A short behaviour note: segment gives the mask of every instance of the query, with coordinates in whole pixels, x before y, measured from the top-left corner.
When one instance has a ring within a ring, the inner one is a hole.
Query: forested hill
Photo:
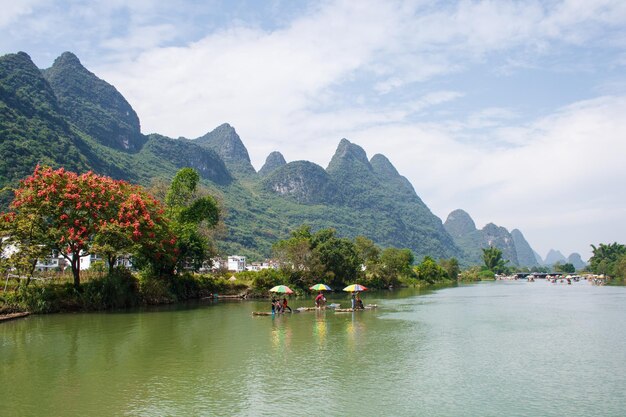
[[[472,263],[480,263],[482,258],[482,249],[493,245],[502,251],[504,259],[514,266],[533,267],[540,265],[535,256],[535,252],[526,240],[521,231],[515,229],[510,232],[505,228],[489,223],[481,229],[477,229],[473,220],[467,212],[457,209],[449,214],[444,224],[445,229],[452,237],[457,245],[464,253],[463,258]]]
[[[223,253],[238,253],[255,258],[270,256],[272,244],[305,222],[315,229],[333,227],[344,237],[367,236],[380,245],[411,248],[418,260],[427,254],[435,258],[457,257],[466,263],[471,259],[456,244],[441,222],[421,200],[407,179],[401,176],[385,155],[375,155],[369,160],[364,149],[346,139],[341,140],[327,168],[305,161],[287,162],[278,151],[270,154],[264,167],[257,173],[251,164],[247,149],[234,128],[226,123],[196,139],[173,139],[156,134],[141,135],[139,117],[120,93],[112,86],[85,68],[76,56],[68,52],[61,55],[49,69],[39,70],[26,53],[0,56],[0,186],[15,185],[18,180],[30,174],[37,163],[79,171],[89,170],[149,186],[155,178],[170,179],[180,167],[190,166],[198,170],[206,186],[217,196],[224,208],[226,229],[219,246]],[[4,192],[0,203],[6,209],[11,193]]]

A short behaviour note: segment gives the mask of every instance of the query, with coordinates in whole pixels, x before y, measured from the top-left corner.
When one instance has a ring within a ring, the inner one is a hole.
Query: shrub
[[[146,304],[166,304],[176,302],[176,296],[170,292],[168,284],[165,280],[146,275],[141,275],[139,281],[139,292],[142,302]]]
[[[132,274],[132,273],[124,268],[115,268],[111,274],[99,279],[95,279],[84,284],[82,295],[83,308],[86,310],[100,310],[114,308],[122,308],[136,306],[140,302],[138,281]]]

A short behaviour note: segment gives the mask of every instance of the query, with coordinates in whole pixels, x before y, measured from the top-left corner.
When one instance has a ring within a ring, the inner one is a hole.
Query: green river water
[[[123,312],[34,316],[0,324],[0,416],[304,416],[313,415],[342,416],[626,416],[626,287],[594,287],[582,282],[574,285],[518,282],[483,283],[420,293],[411,289],[365,294],[364,303],[378,303],[379,309],[352,313],[306,312],[269,317],[252,317],[252,311],[269,310],[267,301],[232,301]],[[291,299],[292,307],[313,305],[312,299]],[[332,301],[348,306],[349,297],[338,293]]]

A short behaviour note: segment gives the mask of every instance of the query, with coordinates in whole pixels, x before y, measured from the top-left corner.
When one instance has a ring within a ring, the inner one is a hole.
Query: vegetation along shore
[[[456,258],[436,260],[427,255],[416,263],[411,249],[381,248],[362,235],[352,239],[341,237],[331,228],[314,231],[306,224],[292,231],[289,238],[276,241],[272,248],[273,268],[235,273],[212,267],[221,216],[219,204],[199,183],[199,174],[191,168],[182,168],[164,189],[162,185],[149,189],[89,172],[78,174],[61,169],[37,166],[33,173],[22,181],[16,189],[9,211],[0,215],[0,230],[3,237],[0,270],[5,279],[0,301],[2,314],[25,312],[41,313],[111,309],[198,299],[218,294],[243,295],[252,297],[267,296],[270,287],[282,284],[289,285],[302,295],[314,282],[323,281],[336,288],[358,281],[372,288],[453,284],[460,280],[473,281],[494,278],[495,273],[510,273],[529,269],[509,267],[498,247],[483,248],[483,265],[470,267],[462,271]],[[590,271],[610,275],[623,282],[626,271],[626,246],[615,243],[593,247],[594,253],[589,266]],[[67,261],[67,270],[41,273],[35,270],[38,261],[53,252],[61,254]],[[90,254],[97,254],[103,262],[96,262],[87,270],[81,270],[81,259]],[[574,273],[573,266],[556,264],[553,269]],[[133,260],[130,264],[120,264],[120,258]]]

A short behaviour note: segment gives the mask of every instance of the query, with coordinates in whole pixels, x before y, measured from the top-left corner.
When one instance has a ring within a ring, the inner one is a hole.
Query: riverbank
[[[0,314],[8,314],[29,312],[35,314],[66,312],[83,312],[122,309],[143,306],[169,304],[208,297],[221,296],[243,297],[251,291],[250,283],[228,281],[222,277],[186,274],[175,277],[158,279],[135,274],[121,268],[110,275],[94,278],[81,284],[78,289],[69,282],[59,280],[33,281],[27,286],[22,284],[0,294]]]
[[[189,301],[214,298],[231,299],[263,299],[269,296],[268,289],[283,282],[276,276],[268,277],[264,275],[239,274],[237,278],[207,274],[195,274],[189,273],[167,278],[156,278],[134,273],[124,269],[117,269],[110,275],[92,277],[81,284],[79,290],[66,280],[40,280],[32,281],[29,286],[21,285],[2,293],[0,297],[0,314],[7,314],[29,312],[33,314],[41,314],[65,312],[81,312],[115,310],[146,306],[172,304]],[[411,283],[401,283],[398,287],[410,287],[422,289],[456,285],[456,281],[439,282],[434,284],[412,279]],[[310,294],[309,290],[295,287],[296,296]]]

